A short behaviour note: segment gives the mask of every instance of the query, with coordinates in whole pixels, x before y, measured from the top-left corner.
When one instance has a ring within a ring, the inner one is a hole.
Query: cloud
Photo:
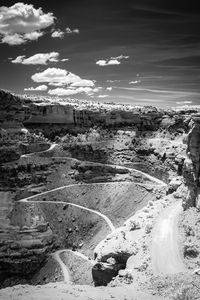
[[[109,60],[105,61],[107,60],[98,60],[96,63],[97,65],[102,66],[117,65],[121,64],[122,63],[115,59],[111,59]]]
[[[48,53],[39,53],[27,58],[26,59],[24,55],[16,57],[17,58],[11,61],[11,62],[16,64],[33,65],[45,65],[49,62],[58,62],[59,53],[57,52],[52,52]]]
[[[24,34],[25,41],[26,40],[38,40],[39,37],[43,36],[44,33],[42,32],[35,31],[33,32]]]
[[[120,82],[122,80],[107,80],[105,81],[111,83],[116,82]]]
[[[50,95],[65,96],[73,95],[82,93],[86,93],[88,95],[92,95],[95,91],[95,89],[93,89],[90,87],[79,87],[77,88],[65,88],[67,89],[63,88],[58,88],[51,90],[48,91],[48,92]]]
[[[39,32],[35,31],[36,32],[27,33],[23,35],[21,34],[15,33],[15,34],[3,36],[3,38],[1,40],[2,43],[6,43],[10,45],[19,45],[23,44],[27,42],[27,40],[32,41],[32,40],[36,40],[43,35],[43,32]]]
[[[193,102],[191,101],[179,101],[181,102],[176,102],[176,104],[180,105],[191,104]]]
[[[73,87],[94,87],[94,82],[91,80],[81,79],[83,80],[77,81],[79,82],[74,82],[74,83],[70,85]]]
[[[48,68],[42,72],[36,73],[31,77],[33,81],[38,82],[46,82],[52,84],[59,84],[66,85],[71,84],[77,82],[78,82],[82,79],[79,76],[67,71],[68,70],[57,68]]]
[[[33,87],[28,88],[24,88],[24,91],[45,91],[49,88],[45,85],[41,85],[35,88]]]
[[[137,80],[133,81],[130,81],[129,84],[136,84],[141,82],[141,80]]]
[[[76,28],[77,29],[70,29],[68,26],[65,30],[67,34],[79,34],[80,32],[80,30]]]
[[[63,62],[68,61],[70,60],[66,58],[65,58],[60,60]]]
[[[98,95],[98,98],[106,98],[110,96],[107,95]]]
[[[62,38],[60,39],[64,38],[65,33],[66,34],[70,35],[68,34],[78,34],[80,33],[79,29],[71,29],[68,27],[64,30],[66,31],[62,31],[61,29],[54,30],[51,35],[51,37],[56,38]]]
[[[56,38],[64,38],[64,34],[65,34],[63,30],[62,32],[59,28],[58,30],[53,31],[51,35],[51,37]]]
[[[108,58],[110,59],[104,59],[106,60],[102,59],[97,61],[96,64],[100,66],[104,66],[117,65],[121,64],[121,61],[120,60],[124,59],[128,59],[129,57],[130,56],[119,55],[121,56],[114,57]]]
[[[111,59],[115,59],[119,60],[124,59],[128,59],[130,57],[128,56],[121,55],[116,57],[111,57]]]
[[[111,90],[114,88],[110,87],[105,88],[109,91],[113,91]]]
[[[54,23],[55,18],[52,13],[44,13],[42,8],[35,9],[32,4],[26,4],[19,2],[10,7],[2,6],[0,8],[0,28],[1,42],[11,45],[18,45],[26,43],[27,41],[31,41],[36,40],[44,34],[41,30],[46,28],[50,26]]]
[[[56,95],[60,96],[69,95],[73,95],[81,93],[86,93],[87,95],[91,95],[94,93],[98,92],[102,88],[98,87],[95,87],[94,81],[85,79],[83,79],[77,75],[70,72],[64,69],[56,68],[49,68],[40,73],[36,73],[31,77],[34,82],[48,83],[49,86],[53,86],[58,87],[54,89],[50,89],[48,93],[51,95]]]
[[[77,94],[76,90],[71,89],[57,88],[55,89],[50,90],[49,89],[48,94],[53,95],[62,96],[66,96],[73,95]]]

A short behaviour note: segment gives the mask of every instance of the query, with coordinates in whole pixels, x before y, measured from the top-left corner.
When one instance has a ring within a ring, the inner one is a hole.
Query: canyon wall
[[[66,125],[70,127],[89,127],[93,125],[116,126],[133,124],[140,130],[152,130],[157,129],[161,121],[162,113],[156,109],[151,107],[145,109],[134,109],[130,111],[122,108],[115,108],[111,110],[99,109],[86,108],[80,109],[73,105],[73,102],[71,105],[67,104],[67,105],[55,103],[33,103],[30,99],[16,96],[4,91],[0,91],[0,124],[1,128],[12,128],[17,126],[19,127],[23,125],[26,127],[30,127],[38,124],[43,125],[51,124],[52,125]]]

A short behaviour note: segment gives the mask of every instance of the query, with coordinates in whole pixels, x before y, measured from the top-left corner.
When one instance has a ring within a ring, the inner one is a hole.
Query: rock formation
[[[4,91],[0,91],[0,120],[1,126],[6,128],[18,124],[19,127],[22,123],[27,127],[37,127],[39,123],[41,128],[46,128],[47,123],[55,126],[58,125],[66,125],[66,128],[81,127],[85,127],[87,128],[93,125],[115,126],[128,125],[135,125],[140,130],[154,130],[158,128],[160,123],[163,112],[159,111],[155,108],[147,106],[146,111],[142,108],[135,108],[130,111],[129,110],[125,110],[123,106],[108,111],[99,109],[97,110],[92,107],[83,108],[81,109],[76,107],[74,103],[68,104],[49,103],[44,101],[42,102],[35,102],[29,98],[27,98],[16,96]]]
[[[197,200],[198,195],[199,179],[200,181],[199,175],[200,177],[200,117],[196,116],[191,119],[191,120],[189,124],[190,129],[186,139],[187,145],[187,147],[186,152],[188,157],[187,158],[184,163],[183,174],[185,180],[185,184],[187,188],[187,193],[184,197],[183,205],[184,209],[186,209],[193,206],[199,206],[199,204]]]

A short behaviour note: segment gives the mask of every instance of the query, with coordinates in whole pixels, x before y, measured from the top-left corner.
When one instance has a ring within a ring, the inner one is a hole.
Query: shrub
[[[8,147],[4,146],[0,148],[0,164],[3,163],[4,163],[16,160],[20,158],[20,155],[17,148],[13,146]]]
[[[196,297],[192,295],[191,288],[187,286],[188,287],[183,287],[183,284],[172,298],[174,300],[197,300],[197,298]]]

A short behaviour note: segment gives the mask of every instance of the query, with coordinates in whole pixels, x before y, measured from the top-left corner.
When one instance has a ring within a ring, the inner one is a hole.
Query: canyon
[[[179,297],[184,294],[193,299],[200,298],[199,284],[200,226],[199,208],[200,142],[200,121],[199,108],[163,109],[148,106],[144,107],[70,100],[20,96],[1,90],[0,95],[0,260],[0,299],[27,299],[27,293],[34,299],[73,299],[77,298],[84,299],[187,299]]]

